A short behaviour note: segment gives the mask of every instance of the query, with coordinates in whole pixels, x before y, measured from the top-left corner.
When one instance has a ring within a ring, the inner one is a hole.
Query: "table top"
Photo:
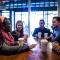
[[[53,51],[52,50],[52,44],[53,43],[49,42],[47,48],[47,52],[45,53],[44,54],[41,50],[41,46],[40,48],[38,44],[36,48],[31,51],[33,51],[31,55],[30,53],[30,60],[60,60],[60,55]]]
[[[19,54],[8,56],[6,56],[0,55],[0,60],[60,60],[60,55],[59,55],[52,51],[52,44],[53,43],[49,42],[47,48],[47,52],[46,53],[42,53],[41,50],[40,46],[39,45],[38,43],[37,46],[30,51],[24,52]]]

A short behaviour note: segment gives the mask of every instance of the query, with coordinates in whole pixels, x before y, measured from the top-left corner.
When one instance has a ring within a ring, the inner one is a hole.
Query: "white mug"
[[[44,38],[47,38],[48,37],[48,33],[44,33]]]
[[[41,34],[43,33],[39,32],[38,33],[38,38],[41,38]]]

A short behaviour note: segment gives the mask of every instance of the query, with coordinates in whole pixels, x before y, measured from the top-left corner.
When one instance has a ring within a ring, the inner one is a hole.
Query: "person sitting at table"
[[[19,45],[19,43],[20,45],[19,40],[16,44],[14,38],[10,32],[10,20],[8,18],[1,16],[0,17],[0,53],[9,54],[18,53],[22,51],[30,50],[30,49],[35,47],[35,44],[33,44],[29,46],[28,45],[24,46]]]
[[[43,19],[42,18],[39,22],[39,26],[40,27],[36,28],[35,29],[32,36],[35,37],[40,38],[38,37],[43,38],[47,35],[48,37],[46,38],[50,38],[49,37],[51,33],[49,29],[47,28],[45,28],[44,24],[45,26],[45,23]],[[40,37],[40,35],[41,35],[41,36]]]
[[[60,43],[60,17],[56,16],[58,17],[53,17],[52,23],[53,29],[52,41],[58,41],[56,42]]]
[[[15,39],[15,41],[18,41],[18,38],[24,38],[24,43],[27,43],[28,35],[26,34],[24,34],[23,29],[23,23],[20,19],[18,22],[17,20],[16,26],[16,30],[11,32],[13,33],[12,34]]]

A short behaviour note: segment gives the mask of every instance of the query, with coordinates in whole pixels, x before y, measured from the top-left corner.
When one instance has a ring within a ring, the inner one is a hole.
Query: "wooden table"
[[[60,55],[57,54],[52,51],[52,45],[53,44],[49,43],[47,49],[48,47],[47,52],[46,54],[45,52],[45,54],[41,52],[41,49],[38,44],[33,50],[32,48],[32,51],[29,51],[15,55],[7,56],[0,55],[0,60],[60,60]]]
[[[41,47],[40,49],[39,45],[34,49],[32,54],[30,54],[30,60],[60,60],[60,54],[59,56],[56,52],[52,51],[52,44],[53,43],[49,42],[47,48],[47,52],[46,53],[42,53],[41,51]]]

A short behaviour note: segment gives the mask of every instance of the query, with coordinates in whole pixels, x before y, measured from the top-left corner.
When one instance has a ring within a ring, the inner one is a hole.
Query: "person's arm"
[[[49,28],[48,31],[48,37],[50,37],[51,33]]]
[[[17,36],[16,31],[12,31],[11,33],[14,38],[14,41],[18,41],[18,34]]]
[[[32,35],[33,37],[37,37],[37,33],[38,35],[37,30],[36,27]]]
[[[24,43],[27,43],[28,35],[29,34],[24,34]]]
[[[59,34],[55,37],[55,41],[57,41],[60,45],[60,31]]]
[[[14,38],[10,33],[2,32],[2,35],[4,40],[7,44],[12,45],[14,44]]]

